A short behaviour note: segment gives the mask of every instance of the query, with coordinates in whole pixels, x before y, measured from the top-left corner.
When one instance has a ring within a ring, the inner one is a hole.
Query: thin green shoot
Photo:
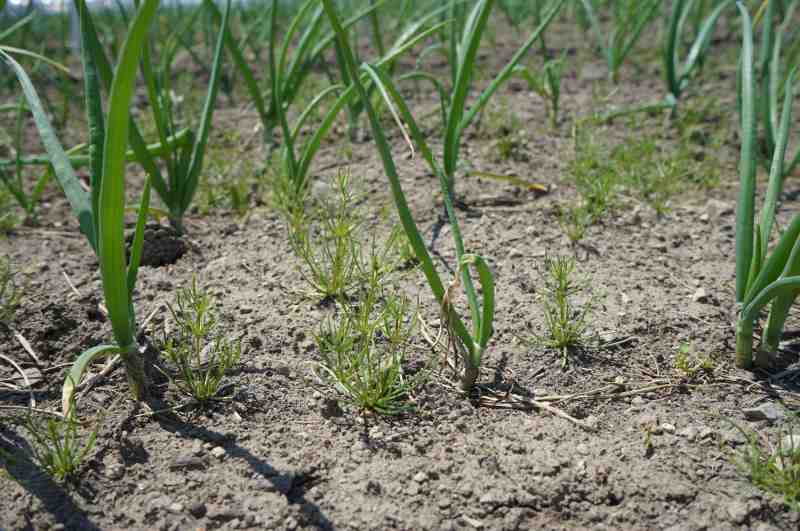
[[[290,241],[293,251],[306,266],[301,272],[308,285],[325,300],[331,300],[343,297],[361,283],[360,264],[362,257],[362,246],[360,229],[364,219],[357,205],[358,199],[353,189],[350,176],[347,172],[339,172],[332,187],[319,186],[323,190],[315,201],[317,205],[313,214],[302,211],[295,211],[288,219]]]
[[[537,337],[539,342],[561,354],[562,366],[569,364],[569,354],[586,345],[591,339],[589,331],[594,308],[593,301],[587,282],[576,277],[575,269],[576,263],[574,257],[566,256],[546,257],[544,261],[544,271],[542,275],[542,291],[541,296],[546,334]],[[585,299],[579,302],[579,298]]]
[[[23,290],[16,281],[16,277],[17,273],[13,270],[8,260],[4,257],[0,257],[0,324],[8,328],[14,319],[23,295]]]
[[[777,437],[773,440],[766,434],[762,434],[735,426],[748,440],[743,449],[731,454],[731,459],[740,471],[756,486],[781,500],[794,511],[800,511],[800,430],[796,418],[793,418],[785,429],[781,429]]]
[[[592,32],[606,62],[610,78],[615,84],[618,80],[620,68],[639,40],[647,27],[658,15],[663,0],[617,0],[611,3],[611,14],[612,26],[609,30],[602,27],[592,0],[581,0],[581,5]]]
[[[515,70],[527,83],[530,90],[536,93],[548,106],[548,112],[551,126],[554,130],[558,127],[562,78],[566,64],[566,51],[557,59],[548,59],[540,71],[534,72],[530,69],[526,67],[519,67]]]

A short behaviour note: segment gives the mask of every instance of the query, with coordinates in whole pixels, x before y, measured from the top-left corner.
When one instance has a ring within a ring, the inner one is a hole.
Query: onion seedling
[[[695,39],[685,59],[681,64],[680,47],[686,23],[691,11],[697,5],[697,0],[676,0],[673,4],[663,49],[662,56],[668,93],[667,100],[673,107],[673,116],[676,111],[678,102],[683,92],[686,88],[693,73],[702,63],[707,52],[718,20],[724,11],[735,0],[725,0],[719,3],[703,21],[697,32]]]
[[[561,84],[563,73],[566,63],[566,52],[564,52],[560,58],[546,61],[540,72],[533,72],[529,69],[525,67],[517,67],[515,70],[527,83],[530,90],[534,92],[548,104],[548,113],[550,117],[551,127],[556,130],[558,123],[558,119],[560,107]]]
[[[49,181],[51,174],[50,170],[42,171],[29,192],[24,181],[23,168],[22,145],[24,129],[24,119],[27,107],[23,104],[24,100],[21,96],[17,106],[17,117],[15,125],[13,143],[14,159],[7,161],[9,165],[5,168],[0,166],[0,182],[23,210],[28,221],[35,222],[36,216],[36,207],[40,197]],[[13,177],[11,174],[13,168]]]
[[[616,83],[619,76],[619,70],[648,25],[657,15],[663,0],[615,0],[611,5],[613,27],[607,31],[602,28],[595,10],[592,0],[581,0],[584,13],[608,67],[610,79]]]
[[[442,310],[443,323],[451,333],[451,343],[464,364],[459,376],[462,389],[468,393],[472,391],[477,380],[482,356],[492,335],[494,314],[494,279],[486,261],[479,256],[465,252],[459,224],[454,212],[451,185],[446,172],[435,160],[425,138],[399,92],[380,66],[362,65],[363,69],[377,86],[387,103],[398,108],[402,119],[407,125],[424,158],[439,180],[455,243],[458,264],[455,282],[446,289],[433,263],[408,206],[386,135],[369,97],[343,27],[340,22],[332,0],[323,0],[323,5],[337,36],[355,88],[365,105],[377,147],[380,153],[401,223],[434,295]],[[514,65],[533,42],[538,32],[520,50],[515,58],[483,94],[462,121],[463,107],[469,75],[476,55],[480,34],[486,23],[492,1],[480,1],[470,15],[470,25],[475,31],[464,50],[459,77],[461,81],[452,105],[450,127],[455,129],[462,124],[468,124],[511,71]],[[454,292],[459,280],[463,283],[469,303],[473,325],[470,333],[453,307]],[[483,292],[483,301],[479,302],[469,267],[476,269]],[[460,137],[461,130],[448,131],[446,144],[455,145]],[[559,2],[543,23],[545,26],[564,2]]]
[[[71,368],[63,387],[62,406],[66,415],[71,408],[75,388],[91,362],[100,356],[119,354],[124,364],[131,394],[137,401],[147,397],[149,382],[136,336],[136,322],[132,296],[136,282],[143,241],[144,226],[149,205],[150,181],[146,178],[129,261],[126,255],[124,233],[125,195],[125,154],[129,133],[129,110],[135,87],[137,65],[146,41],[148,29],[158,6],[158,0],[144,0],[132,21],[113,78],[107,113],[103,114],[100,96],[99,77],[88,46],[84,46],[83,59],[86,94],[85,98],[90,127],[91,187],[88,195],[80,186],[74,170],[45,113],[35,89],[24,69],[7,53],[0,51],[0,55],[13,69],[22,87],[42,141],[51,159],[55,174],[62,185],[84,233],[97,253],[106,305],[116,343],[93,347],[81,354]],[[85,14],[87,6],[81,1],[79,13]],[[88,32],[82,32],[85,45]]]
[[[288,59],[286,55],[289,44],[288,40],[284,41],[280,56],[275,56],[276,43],[273,36],[277,33],[277,18],[272,16],[273,40],[270,47],[270,68],[273,82],[272,99],[283,135],[283,147],[281,151],[281,164],[277,190],[281,207],[291,212],[302,208],[302,201],[309,183],[308,176],[311,164],[325,136],[334,124],[336,118],[343,108],[354,100],[357,95],[354,86],[331,85],[317,94],[299,116],[294,124],[290,126],[287,115],[288,107],[294,99],[298,84],[307,73],[295,66],[302,58],[295,57],[290,68],[284,73]],[[440,28],[441,24],[427,27],[431,16],[424,16],[408,27],[397,37],[394,43],[375,64],[387,66],[416,44]],[[299,146],[302,129],[313,114],[327,98],[336,96],[312,135],[303,145]],[[347,28],[363,16],[362,12],[343,23]],[[333,34],[329,39],[324,39],[316,46],[326,48],[334,38]],[[273,13],[277,12],[277,0],[273,0]],[[380,6],[378,2],[371,7]]]
[[[757,128],[763,128],[764,139],[760,159],[768,168],[777,148],[780,123],[780,102],[787,91],[791,93],[793,89],[789,76],[792,71],[800,65],[800,45],[794,45],[785,55],[783,46],[788,39],[791,43],[791,37],[787,37],[796,27],[795,12],[798,2],[790,2],[786,9],[783,20],[776,30],[778,1],[772,0],[764,0],[759,12],[762,27],[760,48],[757,59],[758,67],[754,74],[756,78],[756,100]],[[800,147],[784,164],[783,170],[786,175],[791,174],[800,162]]]
[[[242,75],[248,92],[259,115],[261,121],[264,143],[270,148],[274,143],[274,130],[279,127],[286,136],[287,129],[282,122],[282,116],[300,94],[303,84],[324,53],[335,41],[332,33],[323,33],[323,13],[321,9],[314,9],[319,0],[306,0],[299,7],[295,15],[290,22],[279,49],[277,38],[277,30],[278,2],[273,1],[268,8],[270,29],[268,49],[270,56],[270,99],[265,99],[259,86],[254,72],[246,60],[240,47],[232,37],[226,37],[226,45],[231,53],[236,68]],[[383,1],[373,3],[347,20],[346,25],[350,27],[382,5]],[[218,20],[221,15],[213,0],[204,0],[204,4]],[[308,107],[316,107],[324,97],[317,96]],[[297,45],[292,48],[292,42],[298,37]],[[325,96],[336,91],[330,88]],[[288,141],[284,137],[284,146]]]
[[[223,17],[214,52],[210,78],[203,108],[196,132],[190,133],[191,141],[180,149],[168,149],[162,157],[167,174],[165,179],[152,159],[146,162],[153,187],[167,207],[170,222],[179,234],[183,232],[183,217],[190,206],[194,197],[202,171],[208,137],[215,107],[222,69],[222,57],[227,29],[227,18]],[[141,71],[147,87],[147,93],[161,146],[173,146],[168,141],[169,137],[178,135],[171,97],[171,65],[177,51],[178,37],[193,24],[194,18],[190,15],[182,28],[177,29],[161,54],[160,68],[156,71],[153,67],[149,46],[145,47],[141,63]],[[226,6],[226,11],[230,12],[230,6]]]
[[[743,38],[740,66],[740,111],[741,133],[740,188],[737,211],[736,232],[736,300],[740,307],[736,333],[736,365],[742,368],[751,368],[753,364],[753,336],[755,323],[764,307],[770,307],[767,323],[763,333],[759,354],[755,361],[758,366],[769,366],[771,356],[777,349],[789,310],[800,291],[800,214],[794,217],[770,252],[768,248],[774,227],[778,201],[783,187],[785,155],[789,136],[795,80],[798,68],[793,68],[788,77],[764,203],[757,223],[755,217],[757,119],[755,61],[751,20],[747,8],[740,2],[736,2],[742,18]]]

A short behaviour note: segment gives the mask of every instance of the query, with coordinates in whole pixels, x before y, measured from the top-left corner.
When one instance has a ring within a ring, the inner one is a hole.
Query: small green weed
[[[15,275],[7,259],[0,257],[0,325],[9,326],[14,317],[22,296],[22,290],[15,281]]]
[[[496,162],[501,162],[511,160],[522,162],[529,160],[526,151],[527,137],[525,129],[521,120],[517,114],[513,112],[508,99],[498,98],[486,107],[481,117],[481,121],[479,125],[487,137],[493,139],[488,148],[487,155]]]
[[[629,138],[613,146],[609,146],[595,139],[593,132],[587,131],[581,126],[575,129],[575,149],[576,155],[569,168],[568,178],[579,194],[579,200],[575,203],[561,207],[561,224],[571,241],[579,241],[584,235],[587,227],[599,222],[621,204],[623,196],[631,196],[649,205],[661,216],[670,210],[670,199],[686,190],[699,187],[709,188],[718,184],[718,172],[709,161],[698,161],[691,148],[689,138],[683,138],[677,149],[665,154],[658,147],[658,138],[647,136],[640,138]]]
[[[575,258],[567,256],[560,257],[546,257],[544,261],[543,288],[541,299],[544,311],[546,335],[535,338],[541,343],[560,352],[562,356],[562,365],[567,366],[569,352],[586,344],[589,340],[589,324],[594,308],[591,294],[581,305],[576,302],[577,298],[588,291],[588,283],[575,277]]]
[[[410,410],[409,397],[417,383],[417,379],[405,377],[403,363],[408,344],[416,326],[416,312],[411,310],[407,299],[386,291],[378,281],[372,281],[360,301],[350,304],[344,303],[339,306],[339,315],[325,321],[315,339],[323,357],[319,365],[322,379],[328,382],[363,411],[368,411],[385,415],[396,415]]]
[[[201,213],[206,213],[215,208],[228,208],[241,217],[250,211],[250,199],[259,184],[255,178],[257,171],[254,157],[246,156],[244,152],[247,148],[247,142],[242,137],[241,132],[234,129],[226,129],[221,139],[210,146],[207,153],[206,178],[200,181],[197,202],[197,206]]]
[[[9,191],[4,187],[0,187],[0,238],[9,232],[20,223],[20,220],[14,212],[14,202],[13,197]]]
[[[232,340],[217,332],[218,320],[213,310],[211,298],[206,291],[198,287],[196,277],[193,276],[191,286],[177,291],[175,305],[169,305],[169,310],[177,330],[170,334],[166,330],[163,345],[163,355],[177,368],[177,377],[168,376],[181,391],[191,396],[200,403],[205,403],[216,398],[221,389],[221,383],[226,373],[238,364],[241,353],[241,343],[237,340]]]
[[[77,408],[72,405],[67,416],[62,418],[49,416],[45,419],[37,419],[31,414],[27,419],[24,425],[31,436],[31,456],[36,463],[56,480],[62,482],[75,478],[79,473],[81,466],[89,452],[93,450],[102,417],[89,434],[83,437],[79,433],[80,423],[76,417]]]
[[[674,359],[673,365],[676,371],[690,379],[704,375],[710,375],[714,372],[716,365],[710,357],[700,355],[696,353],[688,343],[683,343],[679,347]]]
[[[311,216],[302,211],[295,211],[289,220],[290,242],[295,253],[305,264],[303,275],[308,284],[325,299],[341,297],[359,285],[361,278],[360,272],[362,255],[362,245],[359,235],[359,228],[363,222],[362,215],[356,204],[357,199],[351,185],[349,174],[340,172],[332,188],[321,187],[321,191],[318,197],[314,199],[316,208]]]
[[[789,425],[787,430],[780,433],[776,443],[771,442],[766,434],[759,434],[753,431],[743,429],[738,426],[735,427],[744,434],[748,441],[744,448],[730,457],[743,474],[747,475],[751,482],[760,488],[774,495],[781,497],[785,503],[795,511],[800,511],[800,427],[795,418]]]

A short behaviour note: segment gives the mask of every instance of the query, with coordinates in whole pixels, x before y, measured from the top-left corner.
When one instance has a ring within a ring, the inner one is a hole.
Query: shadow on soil
[[[188,423],[174,415],[158,415],[154,417],[162,429],[181,437],[195,439],[223,446],[230,457],[240,459],[246,462],[253,472],[271,483],[276,491],[286,496],[289,504],[300,505],[304,520],[303,524],[312,525],[325,530],[335,530],[333,523],[328,519],[317,505],[305,499],[304,494],[316,480],[314,474],[302,472],[297,474],[281,473],[271,465],[245,448],[237,444],[235,440],[226,434],[210,430],[204,427]]]
[[[45,510],[53,516],[55,520],[67,529],[76,529],[93,531],[101,529],[90,521],[88,514],[76,504],[69,492],[64,486],[58,484],[47,473],[30,460],[31,450],[28,444],[25,440],[14,433],[0,428],[0,460],[9,476],[13,479],[33,496],[40,500]],[[28,520],[26,529],[35,529],[34,524]]]

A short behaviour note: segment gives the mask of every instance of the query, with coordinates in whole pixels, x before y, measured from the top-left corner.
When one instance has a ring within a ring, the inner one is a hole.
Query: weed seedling
[[[687,378],[692,379],[701,375],[708,375],[712,374],[715,368],[715,362],[709,357],[700,355],[694,352],[689,343],[683,343],[679,347],[674,360],[673,365],[676,370]]]
[[[15,275],[8,262],[5,258],[0,257],[0,325],[8,326],[13,319],[20,302],[22,294],[22,290],[17,285],[14,278]]]
[[[168,376],[181,391],[189,395],[202,404],[216,398],[221,389],[221,383],[226,373],[238,364],[241,353],[241,341],[229,339],[217,331],[218,321],[213,309],[211,298],[206,291],[199,287],[194,276],[191,285],[178,291],[174,305],[169,305],[169,309],[177,329],[172,335],[165,332],[163,347],[164,356],[177,368],[177,377]]]
[[[100,421],[86,437],[81,437],[79,433],[80,423],[76,416],[76,409],[73,403],[65,417],[57,417],[49,416],[44,420],[29,416],[25,424],[26,429],[31,435],[32,440],[30,445],[32,457],[39,466],[59,482],[64,482],[75,477],[89,452],[93,449],[100,424]]]
[[[361,410],[386,415],[396,415],[410,410],[409,397],[418,381],[404,376],[403,363],[408,343],[416,325],[416,312],[411,312],[407,299],[388,293],[376,282],[371,282],[361,300],[353,304],[341,304],[339,315],[325,322],[316,337],[317,344],[323,357],[320,363],[321,376]]]
[[[575,258],[565,256],[554,258],[546,257],[544,263],[543,284],[544,288],[542,299],[547,335],[538,339],[544,344],[560,352],[562,356],[562,365],[567,366],[569,351],[587,344],[589,323],[593,309],[591,298],[579,306],[574,299],[588,289],[586,283],[575,278]]]
[[[0,188],[0,237],[1,237],[13,229],[20,221],[13,211],[13,196],[4,188]]]
[[[348,174],[342,171],[336,179],[334,188],[324,190],[317,199],[318,207],[313,217],[297,210],[291,213],[289,221],[290,235],[290,242],[294,252],[305,264],[303,275],[308,284],[326,300],[344,296],[358,284],[360,279],[359,270],[362,252],[358,229],[362,222],[361,216]]]
[[[748,441],[742,450],[730,457],[743,473],[749,477],[750,481],[760,488],[774,495],[781,497],[786,504],[796,511],[800,510],[800,430],[796,421],[789,423],[789,428],[787,432],[782,431],[776,444],[770,442],[766,435],[761,436],[754,432],[735,427],[744,434]]]

